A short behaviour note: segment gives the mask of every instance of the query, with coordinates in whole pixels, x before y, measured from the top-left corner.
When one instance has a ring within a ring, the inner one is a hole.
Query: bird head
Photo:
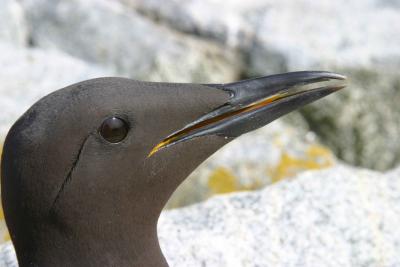
[[[76,250],[76,255],[105,250],[104,243],[115,240],[112,250],[124,254],[135,254],[138,260],[145,255],[152,257],[148,250],[144,251],[146,244],[157,242],[156,227],[158,216],[169,197],[179,185],[197,166],[218,149],[236,137],[260,127],[289,112],[343,88],[343,76],[327,72],[295,72],[264,77],[227,84],[180,84],[143,82],[120,78],[101,78],[82,82],[59,90],[38,101],[17,121],[8,133],[4,146],[2,162],[2,199],[8,226],[20,260],[56,264],[38,252],[38,246],[62,258],[71,258],[70,252]],[[137,246],[133,240],[143,240],[143,244]],[[125,247],[129,242],[133,245],[132,251]]]

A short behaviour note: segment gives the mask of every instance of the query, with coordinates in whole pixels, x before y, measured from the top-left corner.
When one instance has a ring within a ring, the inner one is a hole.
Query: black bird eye
[[[122,119],[117,117],[112,117],[105,119],[100,128],[99,131],[102,137],[106,140],[111,143],[117,143],[122,141],[127,135],[129,128],[128,124]]]

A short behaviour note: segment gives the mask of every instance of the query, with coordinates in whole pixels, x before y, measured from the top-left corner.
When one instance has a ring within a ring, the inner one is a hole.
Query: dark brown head
[[[174,84],[142,82],[119,78],[104,78],[86,81],[67,87],[47,96],[32,106],[12,127],[5,141],[2,162],[2,198],[6,219],[21,267],[26,266],[162,266],[166,265],[158,244],[156,229],[158,216],[169,197],[183,180],[203,161],[222,146],[239,135],[260,127],[297,108],[340,89],[344,85],[332,84],[332,80],[343,80],[342,76],[325,72],[300,72],[272,76],[223,85]]]

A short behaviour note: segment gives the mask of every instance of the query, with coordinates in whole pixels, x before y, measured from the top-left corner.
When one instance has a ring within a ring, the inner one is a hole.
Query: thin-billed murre
[[[156,228],[159,215],[168,199],[182,181],[204,160],[235,137],[260,127],[293,110],[343,88],[343,76],[327,72],[295,72],[252,79],[229,84],[180,84],[143,82],[120,78],[101,78],[82,82],[57,91],[45,97],[32,106],[13,126],[7,136],[4,146],[1,168],[2,173],[2,199],[6,220],[17,255],[20,267],[31,266],[168,266],[159,247]]]

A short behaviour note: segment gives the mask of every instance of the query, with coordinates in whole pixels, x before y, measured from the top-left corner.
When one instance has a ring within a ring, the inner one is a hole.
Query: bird
[[[203,84],[148,82],[116,77],[98,78],[77,83],[51,93],[34,104],[16,121],[7,134],[4,145],[1,166],[1,193],[6,222],[20,267],[33,266],[131,266],[164,267],[168,264],[160,248],[157,236],[157,221],[164,206],[174,191],[196,167],[221,147],[241,135],[259,128],[296,109],[346,87],[346,76],[326,71],[299,71],[260,77],[224,84]]]

